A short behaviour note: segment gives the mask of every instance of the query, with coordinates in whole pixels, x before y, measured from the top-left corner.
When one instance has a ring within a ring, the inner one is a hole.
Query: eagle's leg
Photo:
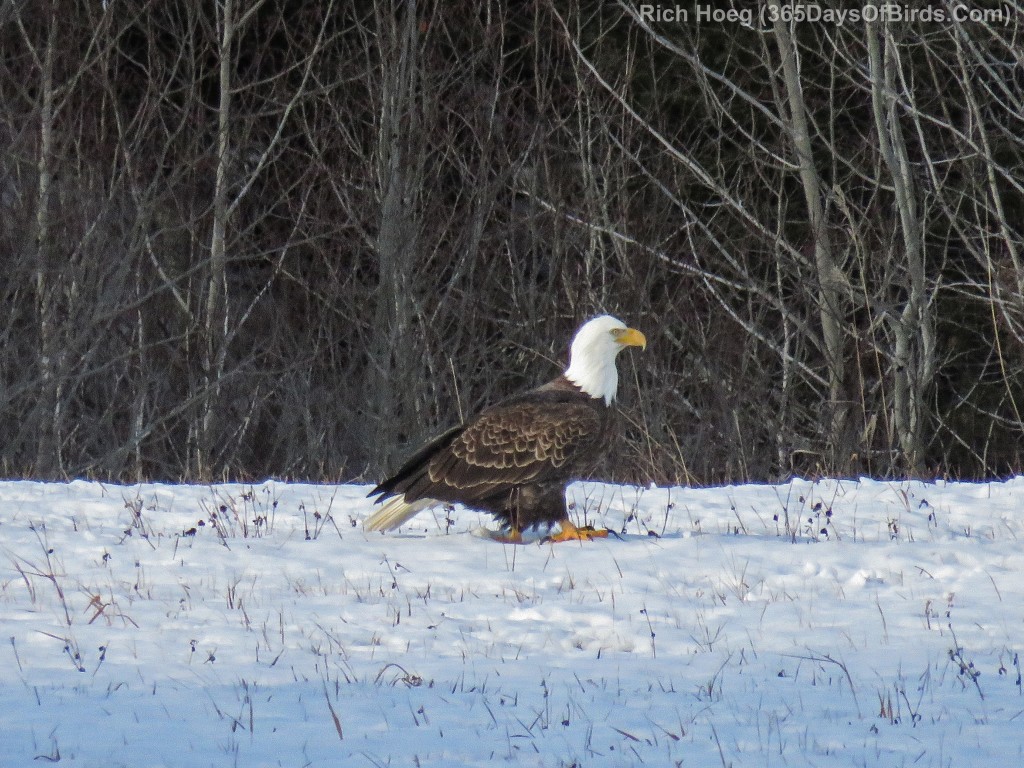
[[[500,531],[494,531],[489,534],[490,539],[501,543],[514,544],[523,544],[523,540],[522,535],[519,529],[515,527],[511,527]]]
[[[548,536],[544,540],[550,542],[579,541],[590,541],[596,538],[607,538],[610,532],[606,529],[596,529],[591,526],[578,527],[567,518],[559,521],[560,531],[556,534]]]

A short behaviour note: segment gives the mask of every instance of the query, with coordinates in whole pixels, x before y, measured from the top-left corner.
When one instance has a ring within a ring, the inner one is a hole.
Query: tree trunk
[[[58,340],[59,325],[55,315],[58,291],[52,279],[51,204],[53,177],[53,153],[55,116],[53,70],[56,41],[56,10],[51,9],[45,50],[41,64],[40,144],[38,162],[38,186],[36,206],[36,259],[35,284],[39,340],[38,361],[40,380],[40,396],[37,408],[40,415],[34,470],[38,476],[49,477],[62,471],[60,435],[62,387],[61,364],[64,353]]]
[[[934,375],[935,367],[934,323],[927,295],[922,234],[923,222],[919,213],[906,145],[900,126],[897,101],[895,94],[898,53],[890,32],[875,22],[868,22],[866,27],[871,81],[872,107],[881,156],[892,182],[902,238],[906,298],[898,317],[894,314],[890,318],[894,340],[892,355],[893,395],[893,420],[906,472],[916,476],[923,473],[925,393]],[[884,56],[880,46],[880,36],[885,45]]]
[[[827,415],[827,443],[831,470],[848,472],[855,450],[849,427],[850,402],[845,389],[845,359],[843,293],[848,282],[836,261],[827,229],[822,194],[822,182],[813,158],[810,134],[799,74],[796,50],[786,21],[777,12],[774,24],[774,32],[783,66],[783,78],[790,111],[789,130],[798,161],[800,174],[813,240],[815,265],[817,277],[817,307],[826,359],[828,387]],[[774,10],[779,11],[779,0],[770,0]]]
[[[378,136],[377,170],[380,211],[376,247],[380,276],[377,290],[371,372],[373,407],[377,429],[371,454],[379,462],[393,453],[403,434],[406,440],[420,435],[410,435],[408,392],[416,386],[417,372],[414,340],[415,300],[411,286],[416,260],[419,225],[415,202],[422,176],[415,142],[417,130],[418,33],[415,2],[407,2],[398,18],[387,8],[378,16],[379,29],[391,33],[384,54],[388,58],[382,82],[382,105]]]
[[[221,18],[221,34],[219,44],[219,97],[216,174],[213,199],[213,216],[208,275],[205,300],[202,387],[201,397],[202,411],[194,460],[197,475],[208,480],[213,470],[212,463],[216,425],[214,421],[220,397],[225,358],[228,317],[228,304],[226,270],[226,236],[230,212],[227,192],[230,151],[232,72],[232,48],[234,44],[235,22],[234,0],[224,0]]]

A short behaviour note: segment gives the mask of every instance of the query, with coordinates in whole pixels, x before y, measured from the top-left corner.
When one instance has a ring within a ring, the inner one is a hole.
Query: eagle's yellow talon
[[[552,543],[570,541],[591,541],[597,538],[607,538],[609,534],[608,529],[597,529],[591,526],[586,526],[578,527],[568,520],[564,520],[559,523],[560,527],[560,531],[545,538],[544,541]]]

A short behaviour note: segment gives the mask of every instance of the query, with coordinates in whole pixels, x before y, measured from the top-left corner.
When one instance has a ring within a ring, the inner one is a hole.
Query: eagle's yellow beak
[[[642,332],[632,328],[627,328],[615,332],[615,339],[620,345],[627,346],[638,346],[645,350],[646,346],[646,338]]]

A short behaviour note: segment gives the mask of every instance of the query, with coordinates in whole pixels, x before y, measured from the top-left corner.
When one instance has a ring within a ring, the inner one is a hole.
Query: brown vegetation
[[[43,0],[0,3],[0,431],[0,471],[7,476],[214,479],[226,477],[376,478],[414,443],[489,401],[553,375],[573,328],[596,311],[613,311],[649,335],[648,352],[623,366],[623,402],[629,438],[613,473],[619,479],[710,483],[814,473],[986,477],[1020,470],[1024,399],[1024,154],[1021,16],[981,21],[939,20],[729,23],[649,20],[634,3],[460,2],[225,0],[215,3]]]

